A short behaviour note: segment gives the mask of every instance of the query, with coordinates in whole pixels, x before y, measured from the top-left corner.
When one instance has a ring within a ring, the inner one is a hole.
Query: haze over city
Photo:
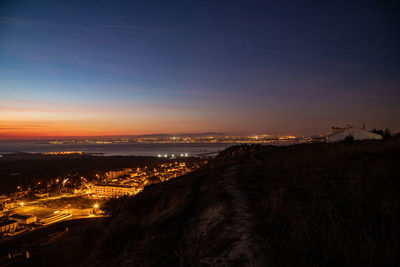
[[[354,124],[360,126],[365,122],[368,128],[389,128],[400,131],[399,83],[400,79],[400,38],[397,2],[364,1],[340,4],[336,1],[330,3],[295,1],[272,2],[260,1],[201,1],[197,2],[159,1],[2,1],[0,5],[0,139],[80,136],[197,133],[213,131],[217,132],[253,134],[261,133],[303,135],[326,134],[332,125]]]

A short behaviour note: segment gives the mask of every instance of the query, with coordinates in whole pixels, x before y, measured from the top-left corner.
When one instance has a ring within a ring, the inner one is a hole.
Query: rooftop
[[[10,216],[11,218],[18,219],[26,219],[34,216],[32,215],[24,215],[18,214],[14,214]]]

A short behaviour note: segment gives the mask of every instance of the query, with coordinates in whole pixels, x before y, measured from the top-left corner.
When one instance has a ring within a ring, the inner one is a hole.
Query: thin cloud
[[[41,129],[50,127],[54,124],[50,122],[41,122],[21,121],[0,121],[0,131],[20,130],[33,129]]]
[[[0,111],[5,112],[33,112],[54,113],[95,113],[95,111],[88,110],[82,109],[76,109],[68,107],[43,107],[31,106],[25,107],[5,106],[0,106]]]
[[[137,26],[121,25],[103,24],[94,24],[91,26],[109,28],[122,29],[135,30],[154,31],[170,32],[174,32],[178,31],[177,29],[167,28],[148,27]]]
[[[48,26],[67,26],[85,28],[104,28],[117,29],[132,30],[143,31],[166,32],[177,32],[177,29],[169,28],[147,27],[143,26],[131,25],[125,25],[103,24],[84,24],[80,25],[76,24],[69,24],[55,23],[37,20],[35,19],[14,17],[0,16],[0,20],[4,21],[7,23],[20,26],[33,26],[37,25]]]

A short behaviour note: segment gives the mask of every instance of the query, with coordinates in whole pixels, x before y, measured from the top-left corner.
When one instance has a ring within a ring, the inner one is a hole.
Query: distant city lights
[[[178,156],[174,154],[168,155],[170,154],[158,154],[157,157],[162,158],[160,157],[168,158],[170,156],[172,158],[174,158]],[[190,155],[187,153],[180,153],[179,156],[182,157],[187,157]]]
[[[41,154],[48,155],[66,155],[77,154],[81,155],[85,153],[82,151],[59,151],[57,152],[46,152]],[[61,142],[57,143],[51,142],[48,143],[53,144],[62,144]]]
[[[106,138],[102,140],[93,140],[89,139],[83,140],[79,139],[71,140],[65,140],[49,141],[49,144],[108,144],[131,143],[153,143],[151,144],[160,143],[195,143],[202,144],[209,143],[228,144],[241,143],[239,144],[248,143],[273,144],[278,143],[304,143],[311,142],[315,140],[323,140],[325,136],[304,136],[282,135],[259,134],[257,135],[250,135],[238,136],[234,135],[206,136],[178,136],[156,137],[134,137],[126,139],[118,139]],[[79,154],[85,154],[85,151],[60,151],[58,152],[49,152],[44,154],[56,155]],[[159,154],[159,157],[163,157],[163,154]]]

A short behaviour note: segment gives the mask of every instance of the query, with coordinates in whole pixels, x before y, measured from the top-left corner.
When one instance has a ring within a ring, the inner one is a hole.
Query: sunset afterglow
[[[322,5],[309,6],[299,13],[295,12],[301,5],[232,3],[227,7],[221,4],[206,3],[171,5],[164,3],[153,10],[152,4],[138,3],[122,8],[116,3],[101,5],[89,1],[83,5],[80,1],[60,3],[53,1],[28,1],[23,5],[10,0],[0,14],[1,37],[0,42],[0,139],[72,136],[133,135],[148,133],[190,133],[210,131],[253,134],[289,134],[296,135],[327,134],[331,125],[350,123],[360,125],[365,122],[367,127],[400,129],[399,118],[399,38],[388,9],[370,3],[371,7],[360,12],[348,13],[336,6]],[[116,8],[118,13],[108,16],[101,15]],[[219,20],[221,11],[225,17]],[[376,19],[371,19],[372,12]]]

